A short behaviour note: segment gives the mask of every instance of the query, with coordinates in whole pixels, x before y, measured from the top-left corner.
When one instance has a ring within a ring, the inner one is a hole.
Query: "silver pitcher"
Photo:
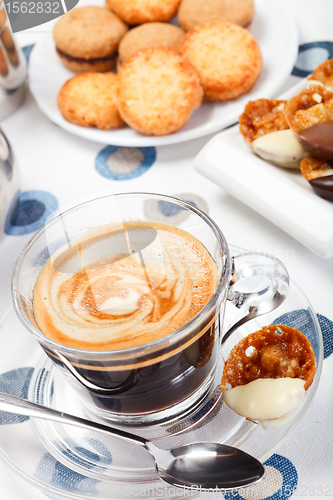
[[[4,1],[0,0],[0,121],[13,112],[21,103],[25,95],[27,87],[26,77],[27,73],[27,66],[25,57],[22,51],[15,41],[9,20],[7,14]]]
[[[5,229],[14,223],[16,210],[18,204],[20,192],[19,189],[19,171],[17,163],[10,145],[2,130],[0,128],[0,236]]]

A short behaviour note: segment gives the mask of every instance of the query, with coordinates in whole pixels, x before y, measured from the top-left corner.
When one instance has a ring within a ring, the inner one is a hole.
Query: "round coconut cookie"
[[[124,123],[120,116],[116,106],[116,86],[117,76],[112,72],[104,73],[86,72],[76,75],[67,81],[61,88],[58,95],[58,106],[64,118],[68,121],[77,125],[85,127],[96,127],[103,130],[118,127]]]
[[[105,0],[105,6],[116,14],[126,23],[130,25],[135,25],[142,24],[147,22],[168,21],[176,14],[180,1],[181,0]]]
[[[259,76],[262,66],[262,56],[258,44],[249,31],[233,23],[222,21],[202,24],[188,31],[182,41],[179,49],[189,60],[198,71],[205,96],[208,100],[223,101],[229,99],[234,99],[250,90]]]
[[[150,47],[135,52],[120,69],[118,76],[117,104],[121,116],[128,125],[140,132],[147,135],[163,135],[175,132],[187,123],[193,110],[200,106],[203,93],[198,74],[186,58],[179,52],[173,49],[165,47]]]
[[[178,49],[181,41],[185,34],[185,32],[180,28],[171,24],[159,22],[153,22],[140,25],[128,31],[120,42],[118,49],[118,65],[121,66],[136,51],[147,47],[162,46]]]
[[[207,22],[212,22],[220,19],[229,21],[248,29],[252,23],[252,19],[255,13],[254,0],[186,0],[182,0],[178,10],[178,16],[179,22],[182,28],[187,31],[200,24]]]

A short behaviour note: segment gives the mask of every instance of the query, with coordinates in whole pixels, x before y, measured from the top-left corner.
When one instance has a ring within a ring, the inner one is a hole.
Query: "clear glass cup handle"
[[[234,323],[223,336],[221,344],[225,342],[233,332],[246,322],[252,319],[275,309],[284,301],[287,296],[289,289],[289,276],[285,267],[281,261],[272,255],[261,253],[252,253],[248,252],[233,257],[231,270],[232,274],[228,292],[227,298],[242,314],[241,318]]]

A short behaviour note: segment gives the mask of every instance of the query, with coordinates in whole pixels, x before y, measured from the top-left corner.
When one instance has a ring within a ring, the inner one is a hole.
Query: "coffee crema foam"
[[[43,334],[60,343],[77,348],[93,350],[117,350],[143,345],[167,335],[185,324],[203,308],[214,292],[217,278],[216,264],[202,244],[188,233],[175,227],[157,223],[132,222],[106,228],[98,233],[91,232],[86,238],[64,246],[49,259],[41,270],[34,287],[33,308],[36,322]]]

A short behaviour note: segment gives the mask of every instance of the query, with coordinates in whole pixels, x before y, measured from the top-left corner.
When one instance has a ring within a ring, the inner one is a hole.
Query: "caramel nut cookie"
[[[180,1],[181,0],[105,0],[105,6],[116,14],[126,23],[130,25],[136,25],[148,22],[161,21],[168,21],[176,14]]]
[[[207,22],[211,22],[222,19],[232,22],[245,28],[249,28],[251,24],[255,9],[253,0],[182,0],[178,10],[178,16],[179,22],[182,28],[187,31],[200,24]]]
[[[149,135],[163,135],[175,132],[187,123],[193,110],[201,104],[203,94],[198,74],[188,60],[179,52],[173,49],[165,47],[150,47],[135,52],[120,69],[118,76],[117,104],[120,114],[126,123],[141,133]]]
[[[315,157],[311,156],[308,156],[301,161],[301,171],[304,177],[309,183],[316,193],[323,198],[328,200],[333,201],[333,161],[330,161]]]
[[[116,87],[117,75],[112,72],[104,73],[87,72],[76,75],[67,81],[61,88],[58,95],[58,106],[61,113],[66,120],[77,125],[85,127],[96,127],[100,129],[105,130],[123,125],[123,121],[120,116],[116,106]]]
[[[289,100],[285,107],[285,115],[290,127],[298,138],[302,131],[316,124],[331,122],[333,121],[333,91],[324,87],[316,86],[304,90]]]
[[[121,66],[133,53],[140,49],[156,46],[163,46],[170,47],[174,49],[178,49],[181,41],[185,34],[185,32],[180,28],[171,24],[159,22],[152,22],[150,23],[145,23],[129,30],[121,40],[118,49],[118,58],[117,65]]]
[[[261,378],[281,378],[285,377],[296,378],[302,378],[305,382],[305,390],[307,390],[313,381],[316,369],[316,365],[314,353],[311,345],[307,338],[297,329],[284,325],[277,324],[266,326],[259,330],[247,336],[237,344],[231,351],[224,365],[222,381],[222,391],[234,387],[247,384],[254,380]]]
[[[319,81],[324,84],[324,85],[329,87],[333,87],[333,59],[328,59],[317,67],[314,72],[310,75],[309,79],[317,81]]]
[[[115,65],[118,46],[121,39],[128,29],[128,28],[115,14],[104,8],[95,6],[89,6],[85,7],[75,8],[63,15],[55,25],[53,35],[55,41],[57,53],[65,66],[72,71],[108,71]]]
[[[204,91],[204,95],[208,100],[223,101],[229,99],[234,99],[250,90],[259,76],[262,66],[262,57],[260,49],[256,41],[249,31],[233,23],[222,21],[201,24],[187,32],[180,45],[179,49],[189,60],[198,72]]]
[[[269,99],[259,99],[255,101],[249,101],[246,105],[244,111],[239,118],[239,125],[240,131],[246,141],[250,144],[256,139],[265,135],[276,131],[288,129],[289,127],[288,123],[285,117],[285,106],[287,101],[283,100]]]

